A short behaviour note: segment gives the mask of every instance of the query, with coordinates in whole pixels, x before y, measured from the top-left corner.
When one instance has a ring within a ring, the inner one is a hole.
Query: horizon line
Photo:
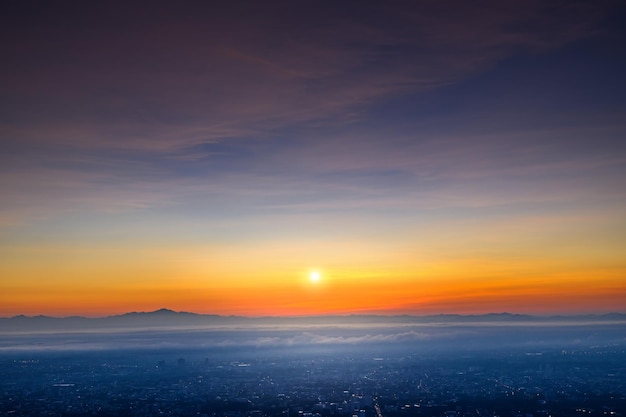
[[[424,318],[442,316],[481,317],[493,315],[502,316],[512,316],[538,318],[555,318],[598,317],[614,315],[626,315],[626,311],[616,311],[589,313],[575,312],[567,313],[545,314],[518,313],[506,311],[497,311],[481,313],[432,313],[428,314],[392,313],[387,314],[383,313],[339,313],[317,314],[291,315],[249,315],[206,313],[201,313],[190,311],[180,310],[179,311],[164,307],[155,310],[143,311],[129,311],[121,313],[93,316],[88,316],[77,314],[61,316],[56,316],[44,314],[29,315],[21,314],[10,316],[0,316],[0,319],[27,318],[46,318],[63,319],[74,318],[97,319],[117,317],[134,314],[151,314],[160,313],[189,314],[199,316],[209,316],[227,318],[264,319],[299,319],[333,317],[386,317],[390,318],[397,317]]]

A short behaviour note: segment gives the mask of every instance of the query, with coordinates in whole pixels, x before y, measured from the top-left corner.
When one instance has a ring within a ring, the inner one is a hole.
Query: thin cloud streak
[[[209,10],[202,6],[193,15],[182,6],[173,10],[156,5],[150,10],[130,6],[125,17],[93,10],[85,18],[95,26],[91,30],[71,25],[45,38],[27,38],[28,24],[18,31],[17,40],[2,45],[9,64],[4,72],[6,98],[19,97],[2,125],[5,137],[31,142],[98,148],[177,152],[194,145],[219,142],[226,139],[264,135],[297,124],[319,120],[352,120],[364,105],[396,93],[429,89],[447,84],[490,67],[521,48],[536,54],[591,35],[592,25],[612,10],[612,3],[564,3],[549,7],[538,2],[491,2],[478,6],[453,3],[421,4],[406,9],[406,4],[390,4],[381,11],[364,4],[357,11],[340,6],[307,9],[306,5],[281,4],[271,9],[250,4],[247,15],[225,7]],[[140,27],[114,32],[102,25],[117,23],[122,27],[141,13]],[[52,55],[56,60],[44,74],[33,63]],[[28,22],[49,27],[60,10],[52,10],[50,17]],[[321,16],[323,30],[309,27],[311,13]],[[512,28],[534,27],[532,31]]]

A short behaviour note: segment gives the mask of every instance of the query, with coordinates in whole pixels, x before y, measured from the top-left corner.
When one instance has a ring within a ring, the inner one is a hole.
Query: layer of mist
[[[0,352],[105,350],[124,349],[194,349],[271,348],[310,349],[367,347],[416,351],[451,350],[484,350],[506,348],[532,349],[626,345],[626,314],[613,314],[594,316],[559,316],[543,317],[511,314],[412,316],[362,316],[270,317],[256,318],[193,314],[163,309],[146,313],[132,313],[100,318],[73,317],[57,318],[42,316],[31,317],[21,316],[0,319]]]

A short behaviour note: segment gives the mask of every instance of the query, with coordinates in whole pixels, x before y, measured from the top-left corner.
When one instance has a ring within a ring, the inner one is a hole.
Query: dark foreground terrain
[[[445,325],[341,326],[290,328],[188,330],[112,333],[13,333],[3,336],[0,353],[0,416],[141,416],[284,417],[536,416],[626,416],[626,348],[623,323],[578,326],[494,325]]]

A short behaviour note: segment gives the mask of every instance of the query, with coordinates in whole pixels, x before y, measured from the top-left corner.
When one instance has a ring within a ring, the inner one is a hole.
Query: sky
[[[2,2],[0,17],[0,317],[27,314],[99,316],[162,308],[224,315],[417,314],[506,312],[540,314],[581,314],[626,311],[626,76],[626,6],[620,1],[259,1],[41,2]]]

